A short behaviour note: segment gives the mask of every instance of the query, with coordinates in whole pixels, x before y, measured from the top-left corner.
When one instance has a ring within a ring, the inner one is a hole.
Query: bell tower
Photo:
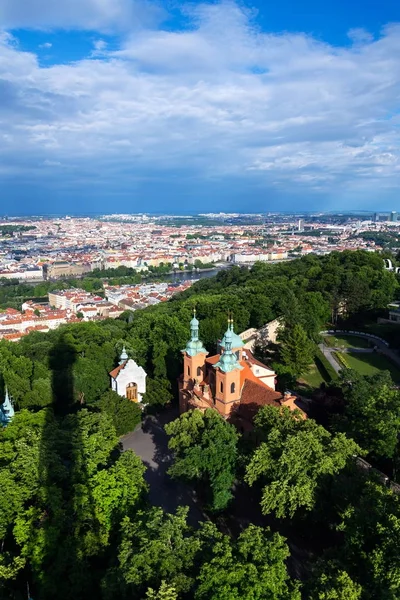
[[[228,328],[224,336],[224,351],[219,360],[215,365],[216,372],[215,401],[216,407],[222,416],[228,417],[235,403],[239,401],[241,392],[240,379],[240,372],[243,368],[232,350],[233,332],[230,321],[228,321]]]
[[[183,378],[180,396],[180,412],[184,412],[187,408],[185,398],[188,395],[183,392],[192,390],[197,383],[203,381],[205,377],[205,362],[208,352],[204,347],[202,342],[199,338],[199,322],[196,317],[196,311],[194,308],[193,317],[190,323],[190,329],[191,337],[182,353],[184,358],[183,365]]]

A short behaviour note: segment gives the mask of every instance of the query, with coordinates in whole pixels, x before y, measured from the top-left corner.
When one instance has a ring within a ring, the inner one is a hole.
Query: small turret
[[[123,348],[122,352],[120,356],[119,364],[121,365],[122,364],[126,361],[129,359],[127,358],[129,358],[125,348],[125,346],[123,346]]]
[[[11,420],[14,416],[15,412],[8,392],[8,388],[6,386],[5,394],[5,398],[3,403],[0,407],[0,421],[3,426],[6,426]]]

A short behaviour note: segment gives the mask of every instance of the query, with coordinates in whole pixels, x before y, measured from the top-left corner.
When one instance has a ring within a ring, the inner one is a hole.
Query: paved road
[[[335,359],[332,354],[332,349],[325,345],[325,344],[322,343],[318,345],[320,349],[324,355],[335,371],[337,373],[339,373],[340,369],[342,368]]]
[[[149,486],[149,501],[156,506],[161,506],[166,512],[175,512],[178,506],[189,505],[189,516],[188,520],[191,525],[195,525],[205,518],[198,505],[195,493],[182,482],[171,479],[168,475],[167,471],[172,461],[172,456],[168,446],[168,437],[164,430],[164,425],[178,416],[177,410],[173,408],[164,412],[160,415],[154,416],[149,415],[135,430],[122,438],[123,449],[132,449],[142,460],[147,467],[145,478]]]

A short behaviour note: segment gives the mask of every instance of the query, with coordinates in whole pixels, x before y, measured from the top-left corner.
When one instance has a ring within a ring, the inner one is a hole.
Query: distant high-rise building
[[[299,219],[298,222],[298,231],[302,232],[304,228],[304,224],[303,219]]]
[[[397,213],[396,211],[392,211],[390,214],[390,222],[396,222],[397,220]]]
[[[373,221],[376,222],[379,220],[378,213],[375,212],[373,215]]]

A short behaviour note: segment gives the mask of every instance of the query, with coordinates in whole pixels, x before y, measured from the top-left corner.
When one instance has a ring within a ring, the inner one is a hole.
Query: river
[[[222,270],[224,270],[228,267],[218,267],[211,269],[206,269],[199,271],[192,270],[192,272],[184,271],[176,271],[176,273],[172,273],[167,275],[159,276],[163,281],[182,282],[190,280],[190,281],[195,280],[212,277]]]

